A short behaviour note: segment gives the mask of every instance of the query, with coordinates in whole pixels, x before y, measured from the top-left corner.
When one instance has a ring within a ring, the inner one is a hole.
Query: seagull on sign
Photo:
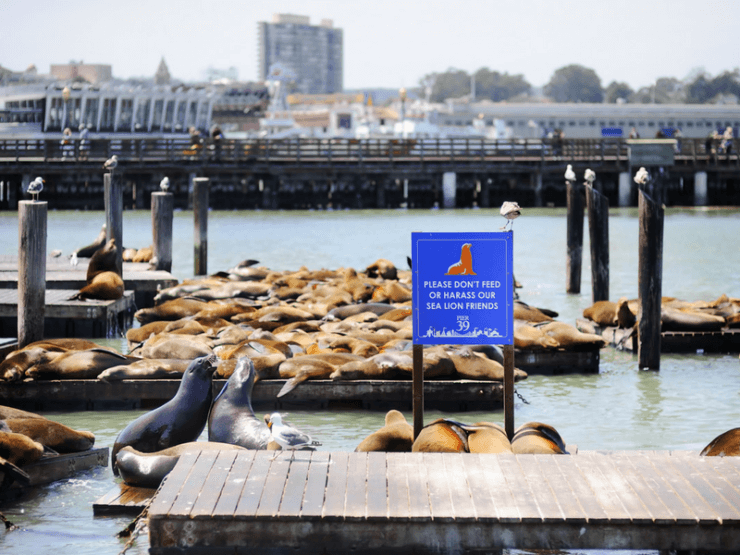
[[[160,187],[163,192],[168,192],[169,186],[170,186],[170,182],[169,178],[166,176],[161,180],[160,185]]]
[[[36,177],[32,182],[30,182],[26,192],[32,195],[32,200],[37,202],[38,198],[37,195],[42,191],[44,186],[45,180],[40,177]]]
[[[520,216],[521,212],[520,206],[515,202],[505,201],[502,205],[500,211],[501,215],[508,220],[506,224],[500,229],[505,230],[508,225],[511,224],[511,229],[513,229],[513,220]]]
[[[634,178],[635,183],[639,185],[646,185],[649,180],[649,176],[648,172],[645,167],[640,167]]]
[[[584,178],[586,182],[589,186],[593,186],[593,184],[596,178],[596,173],[592,170],[587,168],[584,173]]]
[[[114,155],[104,163],[103,168],[111,172],[112,173],[116,168],[118,164],[118,162],[117,155]]]
[[[315,450],[315,446],[320,446],[321,442],[313,441],[309,435],[296,429],[285,423],[283,423],[281,414],[276,412],[271,414],[269,418],[268,426],[272,434],[273,440],[280,445],[282,449],[295,450],[306,449]]]
[[[573,182],[576,180],[576,175],[574,171],[573,170],[572,165],[568,164],[567,167],[566,171],[564,176],[566,181]]]

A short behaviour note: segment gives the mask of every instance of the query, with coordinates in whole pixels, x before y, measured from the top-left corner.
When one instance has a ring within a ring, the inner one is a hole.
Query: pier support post
[[[566,180],[567,198],[567,255],[566,278],[566,292],[578,294],[581,290],[582,257],[584,218],[584,210],[583,187],[576,183]]]
[[[386,208],[386,198],[385,194],[386,184],[388,180],[384,179],[377,179],[376,182],[376,204],[377,208],[381,209]]]
[[[514,344],[504,344],[502,347],[504,362],[504,425],[507,436],[509,440],[513,439],[515,429],[514,410],[514,369],[515,365],[514,360]]]
[[[209,178],[196,178],[193,180],[194,244],[194,275],[201,276],[207,274],[207,231],[209,196]]]
[[[456,173],[452,172],[445,172],[442,177],[443,199],[443,207],[454,209],[456,206],[456,191],[457,187],[456,182]]]
[[[419,344],[413,344],[412,349],[413,358],[412,389],[412,402],[414,439],[416,439],[424,425],[423,422],[424,400],[423,381],[423,345]]]
[[[632,180],[629,172],[619,172],[618,195],[619,200],[618,203],[619,207],[629,207],[631,202],[631,192]]]
[[[542,194],[543,188],[542,179],[542,175],[540,171],[537,171],[532,174],[531,178],[533,183],[535,207],[543,207],[543,202]]]
[[[609,203],[607,198],[592,187],[585,186],[588,212],[590,244],[591,253],[592,289],[592,303],[602,300],[609,300],[609,242],[608,231]]]
[[[638,319],[638,359],[639,369],[659,370],[660,364],[661,338],[662,259],[664,209],[646,193],[640,189],[638,202],[639,214],[639,265],[638,274],[640,305]]]
[[[171,271],[172,261],[173,210],[174,204],[174,194],[167,192],[154,192],[151,196],[151,209],[153,236],[153,258],[155,261],[155,270]]]
[[[17,328],[19,349],[44,338],[45,296],[46,280],[47,209],[47,202],[35,201],[20,201],[19,206],[19,246]]]
[[[491,179],[485,176],[481,181],[481,187],[480,206],[483,208],[490,208],[490,195]]]
[[[694,184],[694,206],[706,206],[708,201],[708,187],[707,172],[701,171],[695,173]]]
[[[122,181],[121,176],[114,171],[104,174],[104,198],[106,218],[106,240],[115,239],[116,249],[117,253],[116,260],[116,266],[118,274],[122,276],[122,254],[123,250],[122,227],[123,198]]]

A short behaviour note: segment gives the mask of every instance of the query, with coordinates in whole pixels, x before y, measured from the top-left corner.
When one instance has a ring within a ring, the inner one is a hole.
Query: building
[[[282,81],[290,92],[306,94],[329,94],[343,91],[343,31],[333,27],[332,20],[323,19],[319,25],[311,25],[308,16],[285,14],[274,14],[272,22],[258,22],[259,80],[275,80]]]
[[[112,66],[104,64],[85,64],[82,62],[75,62],[73,61],[67,64],[52,64],[50,67],[51,76],[56,79],[64,81],[70,81],[80,78],[90,83],[95,84],[110,81],[112,78]]]

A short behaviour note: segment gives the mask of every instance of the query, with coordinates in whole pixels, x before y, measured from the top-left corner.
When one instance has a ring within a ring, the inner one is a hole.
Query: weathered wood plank
[[[387,479],[386,453],[373,452],[368,454],[367,502],[366,513],[368,520],[379,519],[385,519],[388,515],[388,497],[390,492],[387,489],[388,477]]]
[[[255,452],[254,450],[236,452],[236,457],[224,481],[223,489],[213,512],[214,514],[230,518],[235,512],[244,487],[247,481],[246,477],[249,473],[254,460]]]
[[[545,455],[534,455],[533,459],[538,466],[543,477],[552,490],[564,519],[574,522],[581,521],[585,523],[587,517],[582,507],[578,502],[578,498],[568,482],[563,475],[556,461],[557,456]]]
[[[255,516],[272,518],[278,514],[278,512],[287,480],[291,459],[291,452],[275,451],[273,456],[269,471],[263,489],[259,504]]]
[[[476,510],[473,502],[470,485],[465,472],[465,468],[463,462],[464,454],[457,457],[443,457],[444,469],[446,477],[446,481],[450,486],[450,493],[453,510],[456,519],[476,519]]]
[[[217,453],[213,451],[203,451],[198,453],[197,459],[191,470],[188,480],[183,482],[177,497],[171,508],[171,513],[189,515],[202,491],[202,487],[204,482],[215,462]]]
[[[409,519],[428,519],[431,515],[431,505],[427,483],[427,470],[426,465],[419,464],[417,457],[418,453],[405,453],[404,455],[409,491]]]
[[[498,519],[502,522],[509,523],[522,522],[520,511],[515,502],[512,493],[511,488],[505,477],[503,469],[500,464],[500,456],[491,454],[482,455],[478,455],[482,472],[482,479],[488,486]],[[479,511],[479,519],[481,511]]]
[[[740,516],[736,509],[721,495],[715,489],[708,481],[709,477],[714,475],[712,471],[697,472],[688,460],[675,457],[666,457],[666,462],[660,465],[661,470],[672,477],[672,484],[677,491],[687,491],[687,496],[681,495],[691,507],[700,519],[721,522],[720,513],[731,515],[736,519]],[[682,484],[680,489],[674,484]]]
[[[488,481],[484,479],[479,455],[461,457],[462,472],[466,475],[472,503],[475,511],[475,517],[480,520],[484,520],[488,522],[494,520],[497,515],[496,507],[492,499]]]
[[[571,457],[575,465],[581,473],[593,492],[596,499],[603,509],[608,519],[613,523],[625,523],[630,521],[630,517],[624,506],[608,480],[596,466],[591,461],[590,465],[588,460],[602,455],[595,454],[591,456],[579,455],[575,457]]]
[[[93,513],[95,516],[129,514],[138,514],[143,510],[145,506],[154,496],[156,488],[141,488],[128,485],[121,481],[107,493],[93,503]]]
[[[347,484],[348,460],[348,453],[336,452],[338,453],[331,453],[326,484],[325,499],[322,516],[327,519],[336,518],[343,518],[344,514]]]
[[[149,511],[150,517],[154,517],[169,514],[172,507],[176,501],[182,486],[188,477],[197,459],[198,453],[185,453],[180,457],[176,466],[166,477],[163,482],[157,495],[150,506]]]
[[[548,480],[543,476],[541,468],[536,459],[536,455],[517,455],[516,459],[525,475],[533,495],[535,501],[543,518],[548,521],[557,520],[564,520],[564,514],[560,507],[558,501]]]
[[[301,511],[301,515],[305,517],[315,516],[320,518],[324,503],[324,496],[329,465],[329,452],[312,452]]]
[[[740,489],[737,484],[740,477],[737,466],[733,466],[722,463],[725,458],[719,457],[705,457],[698,457],[685,461],[695,472],[691,474],[692,478],[695,476],[702,476],[727,502],[732,508],[735,513],[740,513]],[[714,472],[707,471],[707,467],[711,468]],[[732,516],[736,519],[740,517]]]
[[[561,456],[553,456],[553,461],[560,471],[563,478],[568,484],[578,500],[579,504],[583,509],[587,522],[592,523],[596,523],[608,521],[608,517],[582,474],[573,461],[574,456],[565,457]]]
[[[543,522],[543,516],[538,507],[533,494],[522,469],[518,462],[516,455],[510,454],[502,454],[498,456],[498,461],[506,477],[514,503],[518,509],[523,522]]]
[[[609,485],[617,496],[627,512],[631,520],[645,520],[652,521],[653,517],[648,509],[627,478],[615,468],[612,457],[596,455],[591,459],[598,470],[604,477],[608,481]]]
[[[280,517],[296,517],[300,514],[306,485],[311,457],[311,451],[292,451],[290,459],[290,465],[288,477],[283,494],[279,509],[279,513]]]
[[[427,471],[427,485],[432,519],[436,521],[448,521],[454,519],[454,512],[450,492],[450,487],[444,470],[443,453],[421,453],[417,455],[418,459],[425,467]]]
[[[236,458],[237,451],[221,451],[218,452],[214,463],[205,480],[202,492],[197,499],[191,512],[191,517],[209,516],[213,514],[216,505],[224,488],[226,480],[233,463]]]
[[[401,519],[409,517],[409,487],[407,477],[407,464],[403,453],[386,453],[387,476],[388,510],[389,517],[395,517]]]
[[[271,462],[270,458],[264,456],[264,452],[256,452],[254,461],[251,466],[234,514],[239,517],[250,516],[254,516],[258,508],[268,474]]]
[[[349,457],[348,462],[347,474],[346,497],[344,513],[345,519],[363,519],[366,515],[368,471],[368,453],[353,453],[353,456]]]

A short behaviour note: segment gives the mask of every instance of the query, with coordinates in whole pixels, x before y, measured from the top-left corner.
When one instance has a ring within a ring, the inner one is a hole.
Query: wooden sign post
[[[513,388],[514,378],[513,323],[513,231],[489,233],[412,233],[413,293],[413,392],[414,434],[415,438],[423,427],[423,344],[496,344],[504,346],[504,398],[505,428],[510,440],[514,433]]]

